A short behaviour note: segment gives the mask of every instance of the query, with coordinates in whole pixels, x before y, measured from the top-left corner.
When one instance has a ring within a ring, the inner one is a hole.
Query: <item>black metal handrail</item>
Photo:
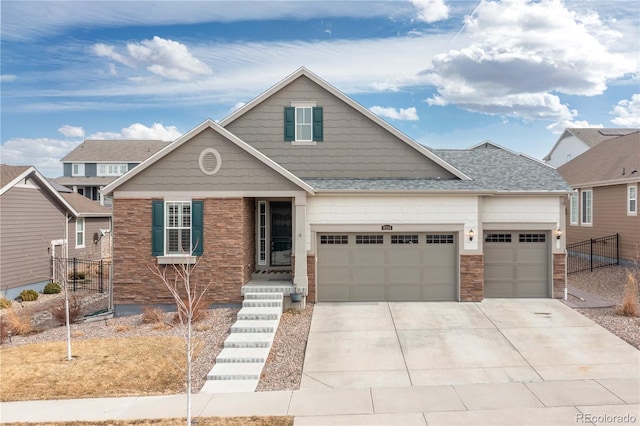
[[[597,268],[612,265],[620,265],[619,254],[619,234],[615,234],[608,236],[587,240],[567,245],[568,258],[567,261],[567,273],[570,274],[588,270],[592,271]]]

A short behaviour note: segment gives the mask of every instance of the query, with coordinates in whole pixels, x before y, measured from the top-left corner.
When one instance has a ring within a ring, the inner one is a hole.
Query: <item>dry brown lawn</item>
[[[66,342],[39,343],[0,349],[0,361],[2,369],[2,379],[0,383],[0,401],[15,401],[170,394],[184,392],[184,374],[179,365],[183,364],[182,339],[175,337],[136,337],[130,338],[96,339],[72,342],[73,361],[66,360]],[[293,417],[254,417],[202,417],[197,419],[197,426],[293,426]],[[186,419],[158,419],[154,420],[139,420],[88,422],[7,423],[7,426],[87,426],[91,425],[106,426],[127,426],[131,425],[148,426],[176,426],[185,424]]]
[[[51,342],[4,348],[0,349],[0,359],[2,370],[2,380],[0,386],[0,401],[13,401],[105,397],[172,394],[184,392],[184,375],[180,366],[184,364],[181,350],[182,340],[176,337],[136,337],[124,338],[81,340],[72,342],[72,353],[74,357],[71,361],[67,360],[66,342]]]

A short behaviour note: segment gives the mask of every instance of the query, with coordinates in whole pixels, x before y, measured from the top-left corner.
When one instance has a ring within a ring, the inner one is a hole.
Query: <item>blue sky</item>
[[[423,145],[435,148],[466,148],[485,140],[540,158],[547,154],[565,127],[640,127],[640,4],[636,1],[617,0],[579,1],[462,1],[440,0],[387,1],[183,1],[97,1],[1,1],[1,163],[34,165],[50,178],[63,174],[60,159],[85,138],[154,139],[173,140],[208,118],[220,120],[303,65]]]

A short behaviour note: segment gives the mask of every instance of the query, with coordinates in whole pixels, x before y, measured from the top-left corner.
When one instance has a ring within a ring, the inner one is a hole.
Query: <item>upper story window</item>
[[[72,176],[84,176],[85,174],[85,167],[84,163],[73,163],[72,166]]]
[[[104,164],[98,164],[98,168],[97,173],[98,176],[120,176],[127,172],[127,164],[114,164],[106,163]]]
[[[315,106],[315,102],[309,102],[305,103],[302,102],[298,103],[292,103],[292,107],[285,107],[284,112],[284,137],[285,141],[310,143],[323,140],[323,108]]]
[[[570,225],[578,225],[579,221],[579,203],[578,190],[574,190],[570,197]]]
[[[636,216],[638,211],[638,202],[637,185],[628,185],[627,190],[627,215],[632,216]]]
[[[581,224],[586,225],[592,225],[593,215],[593,190],[582,190],[581,205]]]

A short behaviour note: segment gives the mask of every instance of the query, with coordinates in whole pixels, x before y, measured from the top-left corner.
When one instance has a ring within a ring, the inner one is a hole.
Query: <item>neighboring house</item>
[[[620,259],[635,261],[640,260],[640,217],[638,213],[638,190],[640,179],[640,130],[628,135],[610,139],[601,143],[557,169],[560,173],[574,189],[567,211],[567,244],[615,234],[619,234]]]
[[[549,153],[543,160],[548,164],[554,167],[558,167],[570,161],[603,141],[635,132],[640,130],[635,128],[566,128],[563,132]]]
[[[217,303],[240,303],[242,286],[263,272],[292,271],[294,285],[312,302],[342,301],[423,300],[479,301],[486,297],[560,297],[565,287],[565,240],[556,238],[557,230],[564,228],[564,204],[571,189],[553,167],[503,149],[431,150],[419,144],[303,67],[218,123],[207,120],[104,189],[104,193],[113,195],[114,228],[114,300],[116,315],[137,310],[141,304],[171,304],[172,298],[151,270],[158,265],[199,261],[194,278],[203,283],[211,282],[210,299]]]
[[[55,181],[92,200],[101,202],[100,204],[110,206],[111,200],[103,198],[100,190],[120,176],[163,148],[167,146],[169,142],[156,140],[86,140],[60,160],[63,164],[63,175]]]
[[[97,260],[103,257],[102,244],[103,236],[110,233],[111,210],[67,189],[57,187],[32,166],[18,166],[0,165],[1,186],[0,194],[0,293],[3,297],[14,298],[24,289],[30,288],[40,291],[51,278],[52,270],[52,256],[89,259]]]

